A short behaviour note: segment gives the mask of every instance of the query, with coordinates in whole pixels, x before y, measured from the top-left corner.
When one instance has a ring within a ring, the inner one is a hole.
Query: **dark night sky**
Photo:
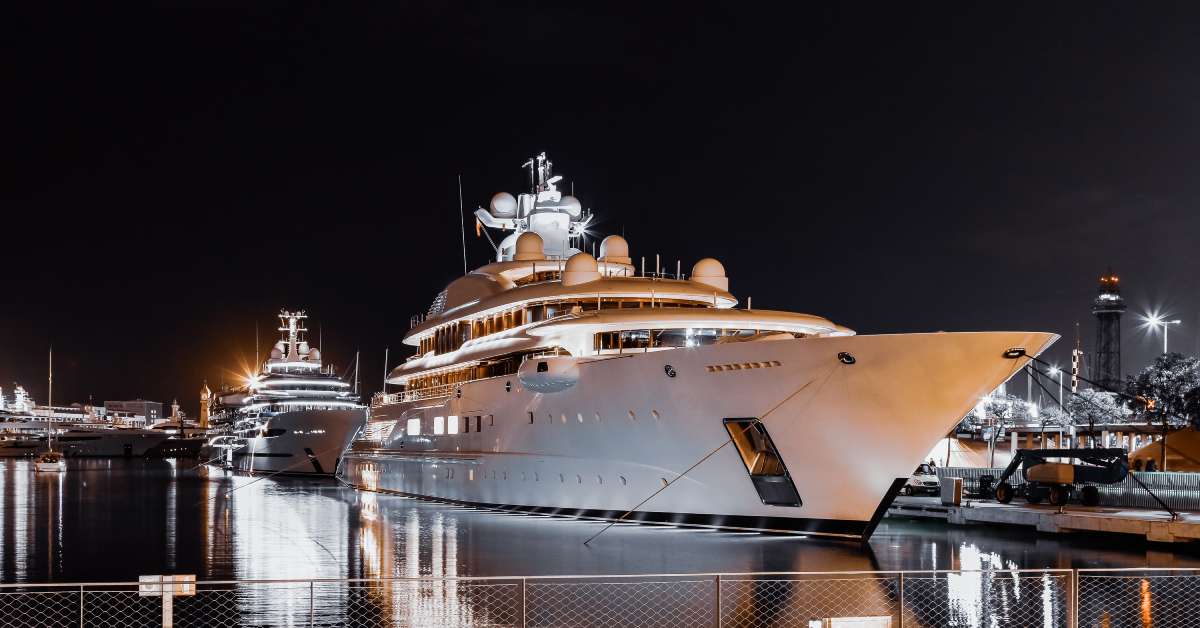
[[[1200,323],[1200,176],[1200,13],[1186,5],[995,3],[979,8],[913,3],[833,9],[798,4],[787,14],[740,2],[714,8],[691,3],[485,8],[431,2],[349,14],[298,6],[219,10],[193,5],[4,19],[2,185],[4,271],[0,285],[0,386],[22,381],[44,402],[46,347],[56,346],[56,401],[179,397],[193,413],[202,378],[214,382],[252,356],[255,320],[269,343],[279,306],[306,307],[324,330],[327,357],[344,366],[361,347],[366,390],[379,388],[385,345],[397,360],[407,323],[461,268],[455,175],[462,172],[468,212],[497,192],[523,189],[522,161],[544,149],[609,232],[626,232],[635,256],[723,260],[735,293],[760,307],[818,313],[864,333],[1025,328],[1062,333],[1052,359],[1065,363],[1075,321],[1083,322],[1085,349],[1091,346],[1090,304],[1098,276],[1109,264],[1121,274],[1132,311],[1158,307],[1185,320],[1171,335],[1173,347],[1196,353]],[[1126,321],[1125,370],[1134,371],[1162,346]],[[468,232],[471,265],[484,263],[489,247]]]

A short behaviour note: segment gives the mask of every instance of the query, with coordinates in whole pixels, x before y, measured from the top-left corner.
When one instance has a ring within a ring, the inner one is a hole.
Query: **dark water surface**
[[[248,477],[196,466],[194,461],[70,460],[67,474],[36,474],[29,460],[0,460],[0,582],[130,581],[142,574],[193,573],[200,579],[330,578],[435,575],[522,575],[845,570],[1200,566],[1200,556],[1195,549],[1147,544],[1129,537],[1051,536],[1018,529],[953,527],[939,523],[885,520],[865,552],[855,544],[794,538],[628,525],[615,526],[588,546],[582,544],[604,524],[457,508],[398,497],[355,492],[330,480]]]

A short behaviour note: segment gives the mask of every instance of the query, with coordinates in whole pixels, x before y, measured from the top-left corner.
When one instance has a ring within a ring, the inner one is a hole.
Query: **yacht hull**
[[[96,430],[92,431],[71,432],[55,438],[55,445],[61,448],[65,455],[72,457],[144,457],[149,452],[160,445],[169,438],[168,434],[150,431]]]
[[[342,454],[364,423],[366,415],[366,409],[350,409],[340,410],[329,409],[325,410],[299,410],[280,413],[273,416],[265,423],[263,430],[266,436],[235,439],[238,446],[232,450],[232,456],[224,455],[210,444],[206,456],[218,464],[223,463],[236,470],[247,472],[280,473],[303,475],[332,475],[338,467]]]
[[[514,375],[463,384],[451,397],[393,404],[372,409],[373,422],[396,421],[391,438],[370,449],[359,445],[345,457],[338,477],[355,487],[510,510],[663,523],[867,538],[894,495],[932,446],[986,395],[1021,369],[1029,359],[1003,356],[1017,346],[1036,356],[1058,338],[1052,334],[1028,332],[981,332],[832,337],[738,343],[615,356],[578,358],[578,377],[558,392],[532,392]],[[755,419],[766,429],[794,484],[799,506],[769,505],[726,429],[726,419]],[[434,416],[457,417],[459,434],[428,434]],[[402,435],[410,418],[423,421],[422,435]],[[471,431],[461,430],[464,415]]]

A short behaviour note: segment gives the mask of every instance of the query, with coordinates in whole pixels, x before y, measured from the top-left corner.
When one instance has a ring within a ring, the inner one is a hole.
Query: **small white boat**
[[[38,456],[35,465],[36,472],[56,472],[60,473],[66,471],[66,463],[62,452],[53,451],[53,432],[51,428],[51,417],[47,415],[46,430],[48,450]],[[49,367],[47,404],[48,409],[53,407],[51,402],[52,396],[52,349],[49,355]]]
[[[39,455],[35,463],[35,468],[37,472],[66,472],[66,464],[64,456],[60,452],[50,451]]]

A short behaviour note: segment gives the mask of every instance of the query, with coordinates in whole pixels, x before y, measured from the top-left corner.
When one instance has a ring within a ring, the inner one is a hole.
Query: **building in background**
[[[159,402],[138,399],[127,401],[105,401],[104,410],[108,420],[118,425],[144,428],[153,425],[164,418],[163,411],[163,405]]]
[[[1127,308],[1120,293],[1119,278],[1110,269],[1108,273],[1100,278],[1098,294],[1092,305],[1092,312],[1096,319],[1096,340],[1093,355],[1092,379],[1101,385],[1111,390],[1118,390],[1122,387],[1123,375],[1121,360],[1121,317]]]

